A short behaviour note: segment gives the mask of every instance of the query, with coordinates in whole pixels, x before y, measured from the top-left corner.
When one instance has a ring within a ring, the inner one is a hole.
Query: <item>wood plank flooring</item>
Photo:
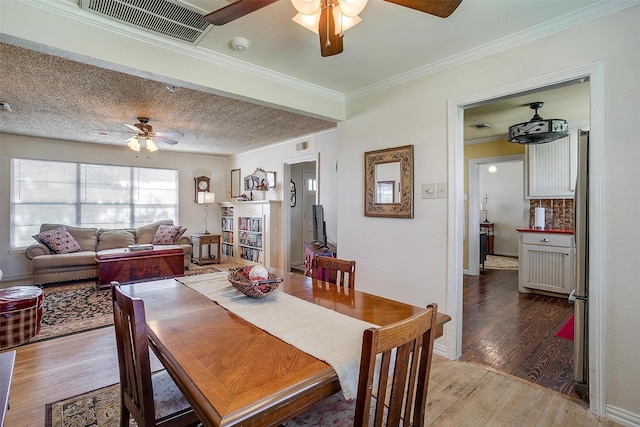
[[[493,369],[484,368],[475,363],[452,361],[436,356],[433,363],[428,398],[427,425],[434,426],[598,426],[609,427],[617,424],[599,418],[588,412],[585,406],[565,396],[520,379],[502,374]],[[10,396],[10,406],[5,423],[5,427],[42,427],[45,422],[45,405],[118,382],[118,369],[113,326],[65,337],[17,347],[16,363]],[[503,306],[510,304],[526,305],[528,301],[509,303],[502,301],[489,290],[480,288],[506,286],[506,283],[486,285],[468,283],[465,277],[465,285],[474,288],[474,292],[465,292],[465,307],[475,299],[478,313],[498,313],[506,310]],[[494,333],[482,325],[471,328],[487,338]],[[500,354],[501,345],[494,345],[496,359]],[[494,274],[491,281],[505,275],[501,273]],[[513,278],[506,274],[504,281],[508,282]],[[506,360],[513,360],[513,356],[502,356]],[[153,369],[161,367],[156,361]]]
[[[435,356],[432,369],[429,391],[426,425],[433,426],[584,426],[612,427],[617,424],[599,418],[587,411],[584,406],[558,393],[552,392],[524,381],[476,365]],[[45,420],[45,405],[66,398],[118,382],[118,370],[113,326],[88,332],[17,347],[16,364],[10,397],[10,409],[7,413],[5,427],[43,427]],[[154,370],[160,365],[155,362]]]
[[[556,333],[569,318],[573,312],[573,305],[564,298],[547,297],[535,294],[522,294],[518,292],[518,271],[510,270],[485,270],[478,276],[465,276],[463,283],[463,339],[462,360],[481,364],[518,377],[573,397],[578,397],[573,387],[573,342],[555,337]]]

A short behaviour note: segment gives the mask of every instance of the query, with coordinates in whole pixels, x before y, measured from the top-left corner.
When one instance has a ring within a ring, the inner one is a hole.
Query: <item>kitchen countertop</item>
[[[547,229],[525,228],[519,228],[515,231],[521,232],[525,232],[546,233],[571,234],[575,234],[573,229]]]

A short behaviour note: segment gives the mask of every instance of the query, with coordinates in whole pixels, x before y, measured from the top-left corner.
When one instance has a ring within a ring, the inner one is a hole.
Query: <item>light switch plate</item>
[[[438,183],[437,184],[437,189],[436,194],[437,192],[437,198],[442,199],[446,199],[447,197],[447,186],[446,182],[440,182]]]
[[[422,199],[435,199],[436,197],[436,184],[434,183],[425,183],[427,184],[422,184],[422,188],[421,195]]]

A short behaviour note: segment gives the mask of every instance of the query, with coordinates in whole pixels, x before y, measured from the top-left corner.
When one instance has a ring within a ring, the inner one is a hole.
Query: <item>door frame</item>
[[[451,196],[448,200],[449,217],[448,222],[447,309],[452,316],[452,321],[445,326],[446,334],[447,357],[456,360],[461,357],[463,314],[462,294],[464,219],[464,128],[463,123],[464,109],[502,97],[533,91],[585,77],[590,79],[590,125],[589,240],[589,275],[590,297],[588,301],[589,318],[588,325],[589,330],[588,341],[590,382],[589,387],[590,409],[594,414],[602,416],[606,413],[605,391],[606,377],[606,346],[605,333],[607,325],[606,300],[606,235],[607,231],[604,193],[606,184],[605,157],[604,64],[601,60],[586,64],[448,100],[448,174]]]
[[[281,205],[281,242],[284,247],[282,253],[282,264],[284,269],[290,268],[290,262],[291,256],[290,252],[291,226],[291,208],[289,203],[283,201]],[[282,159],[283,183],[289,183],[291,179],[291,170],[290,166],[294,164],[309,162],[315,162],[317,187],[316,194],[316,199],[319,200],[320,194],[320,177],[319,173],[320,157],[320,153],[306,155],[292,158]],[[288,185],[283,185],[283,200],[288,201]]]
[[[468,217],[467,219],[468,229],[466,233],[468,242],[467,251],[467,269],[463,271],[464,274],[475,275],[479,275],[479,263],[470,262],[475,259],[479,259],[479,235],[475,231],[471,233],[471,230],[479,230],[480,226],[480,217],[478,209],[471,209],[471,206],[480,206],[479,181],[479,166],[488,164],[501,163],[508,163],[523,162],[524,166],[525,154],[509,155],[468,159],[468,173]]]

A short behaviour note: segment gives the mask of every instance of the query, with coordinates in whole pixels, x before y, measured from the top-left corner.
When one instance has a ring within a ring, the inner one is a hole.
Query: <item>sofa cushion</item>
[[[182,227],[178,226],[168,225],[162,224],[159,225],[152,242],[152,244],[157,245],[173,245],[180,234]]]
[[[51,255],[44,255],[36,257],[32,260],[32,266],[34,270],[39,270],[43,269],[67,267],[71,268],[78,266],[96,266],[97,264],[95,257],[96,255],[94,251],[83,251],[67,254],[65,256]]]
[[[51,250],[57,254],[64,254],[82,251],[79,244],[75,239],[67,230],[64,226],[61,226],[50,230],[43,231],[38,234],[33,236],[35,240],[48,246]]]
[[[45,224],[47,223],[41,225],[40,230],[41,232],[57,228],[63,225],[78,243],[83,251],[95,251],[97,244],[97,228],[74,227],[72,226],[61,224]]]
[[[154,238],[159,225],[173,225],[173,221],[169,219],[170,220],[165,220],[154,222],[138,228],[136,228],[136,244],[152,244]]]
[[[136,243],[135,236],[135,230],[117,229],[112,230],[108,229],[100,229],[98,235],[97,251],[118,248],[125,248]]]

